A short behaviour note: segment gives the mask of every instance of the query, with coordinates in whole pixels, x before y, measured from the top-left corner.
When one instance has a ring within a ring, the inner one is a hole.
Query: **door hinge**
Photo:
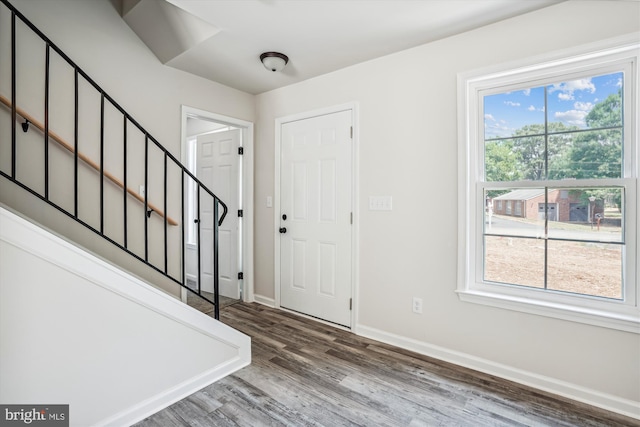
[[[239,147],[238,148],[238,153],[239,155],[243,155],[244,153],[243,147],[241,146]]]
[[[238,217],[243,217],[243,210],[241,209],[239,210],[238,211]]]
[[[238,275],[238,280],[243,280],[243,272],[239,272]]]
[[[353,303],[352,298],[350,298],[349,306],[349,310],[352,310],[352,305],[353,307],[352,301]]]
[[[353,126],[351,126],[350,129],[350,137],[352,140],[353,136]]]
[[[351,212],[350,215],[350,223],[352,226],[353,222],[353,212]]]

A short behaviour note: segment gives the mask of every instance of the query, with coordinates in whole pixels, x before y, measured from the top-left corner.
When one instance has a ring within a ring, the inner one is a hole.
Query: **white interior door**
[[[229,212],[219,230],[219,275],[220,295],[236,299],[240,299],[240,292],[238,278],[238,242],[239,224],[238,217],[239,195],[239,159],[238,148],[240,144],[241,133],[240,129],[201,135],[197,137],[197,145],[196,176],[215,194],[227,205]],[[210,197],[201,192],[200,214],[201,289],[208,292],[214,292],[213,280],[215,272],[213,268],[213,204]],[[221,207],[218,214],[222,214]]]
[[[283,124],[281,129],[280,248],[280,306],[342,325],[350,327],[351,321],[352,274],[352,140],[351,136],[352,112],[348,110]]]

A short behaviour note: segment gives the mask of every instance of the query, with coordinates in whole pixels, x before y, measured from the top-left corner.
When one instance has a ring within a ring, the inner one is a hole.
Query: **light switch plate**
[[[392,211],[392,196],[369,196],[369,210],[374,211]]]

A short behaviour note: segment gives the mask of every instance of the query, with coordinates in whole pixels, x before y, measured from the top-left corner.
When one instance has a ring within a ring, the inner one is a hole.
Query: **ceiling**
[[[123,17],[139,36],[164,64],[249,93],[257,94],[301,81],[355,64],[463,32],[558,3],[564,0],[214,0],[124,0]],[[267,51],[279,51],[289,56],[290,61],[282,72],[270,72],[259,61],[260,54]]]

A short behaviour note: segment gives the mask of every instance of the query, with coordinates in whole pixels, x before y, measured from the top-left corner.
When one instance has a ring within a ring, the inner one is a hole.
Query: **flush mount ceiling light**
[[[263,64],[265,68],[273,72],[280,71],[286,66],[289,60],[287,56],[281,53],[277,52],[265,52],[260,55],[260,59]]]

